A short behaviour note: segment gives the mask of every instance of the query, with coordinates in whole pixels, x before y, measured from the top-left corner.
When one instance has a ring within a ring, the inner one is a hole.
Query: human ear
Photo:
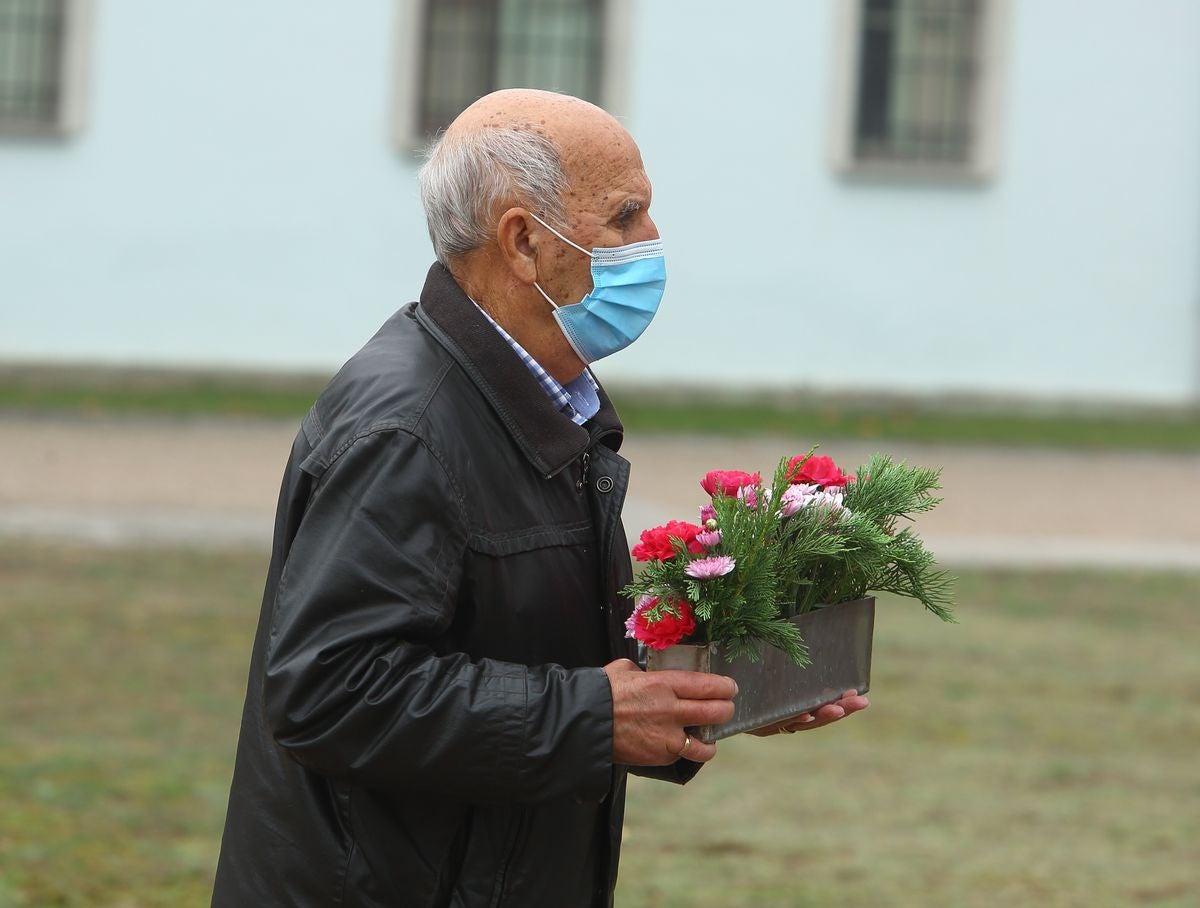
[[[532,219],[527,211],[521,208],[510,208],[500,216],[496,229],[497,246],[503,259],[516,280],[531,286],[537,280],[536,249],[538,238],[531,231]]]

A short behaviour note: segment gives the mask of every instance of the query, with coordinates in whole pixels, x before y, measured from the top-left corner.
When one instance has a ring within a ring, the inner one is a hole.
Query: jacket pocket
[[[537,526],[517,531],[497,532],[472,532],[467,541],[468,548],[480,554],[493,557],[503,557],[552,547],[584,545],[592,543],[595,534],[590,520],[568,524]]]

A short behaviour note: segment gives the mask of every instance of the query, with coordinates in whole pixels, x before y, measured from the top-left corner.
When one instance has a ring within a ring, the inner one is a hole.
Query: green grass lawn
[[[629,906],[948,906],[1180,906],[1200,905],[1200,661],[1194,656],[1200,610],[1200,575],[1112,573],[969,573],[959,583],[959,626],[943,625],[907,601],[880,601],[871,709],[833,728],[764,740],[740,738],[722,742],[717,759],[687,788],[633,781],[618,905]],[[231,768],[247,662],[265,567],[264,555],[33,546],[4,541],[0,554],[0,906],[207,906]]]
[[[813,392],[766,396],[718,396],[676,389],[662,392],[617,387],[612,394],[627,428],[641,432],[678,432],[741,436],[780,434],[823,439],[899,440],[926,443],[1044,446],[1092,450],[1145,450],[1200,453],[1200,408],[1096,409],[1023,405],[981,401],[942,401],[930,399],[849,398]],[[300,419],[325,384],[325,376],[258,375],[180,372],[17,368],[0,364],[0,413],[64,414],[86,417],[133,416],[183,416],[256,417]]]

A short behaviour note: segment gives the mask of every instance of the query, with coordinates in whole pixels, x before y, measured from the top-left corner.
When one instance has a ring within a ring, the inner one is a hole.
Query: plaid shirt
[[[539,363],[484,310],[475,303],[477,307],[515,352],[537,380],[542,388],[560,411],[578,425],[582,425],[599,411],[598,386],[587,369],[576,379],[564,386],[541,367]]]

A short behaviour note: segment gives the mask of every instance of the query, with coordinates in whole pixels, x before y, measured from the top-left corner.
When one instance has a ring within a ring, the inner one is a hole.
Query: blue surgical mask
[[[532,212],[534,218],[563,241],[591,258],[592,290],[577,303],[559,307],[535,281],[534,286],[554,309],[554,317],[571,346],[583,362],[590,363],[624,349],[643,333],[655,315],[665,288],[666,274],[662,240],[658,239],[609,248],[595,248],[590,252],[564,236]]]

